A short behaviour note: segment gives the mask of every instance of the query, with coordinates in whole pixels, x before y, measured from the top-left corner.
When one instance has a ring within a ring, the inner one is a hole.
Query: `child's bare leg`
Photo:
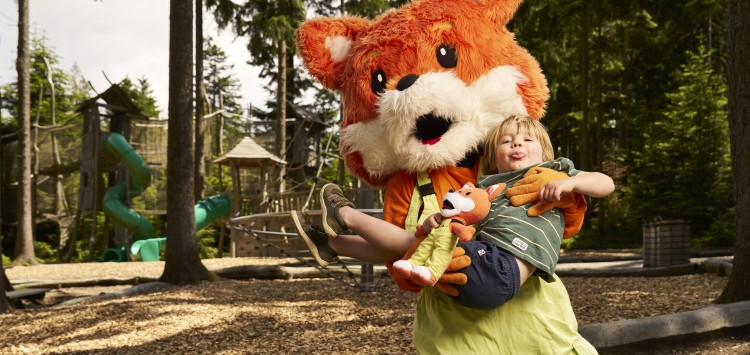
[[[356,233],[372,248],[379,249],[380,253],[389,257],[387,260],[392,260],[403,255],[415,239],[414,232],[407,231],[383,220],[369,215],[347,206],[339,208],[339,216],[348,227]],[[344,236],[341,235],[328,242],[332,244],[333,240]]]
[[[356,210],[354,204],[345,197],[340,187],[334,184],[326,184],[320,190],[320,201],[322,213],[322,226],[327,235],[335,239],[339,238],[344,231],[348,229],[352,230],[366,241],[369,249],[377,249],[375,255],[390,256],[389,260],[397,258],[404,254],[415,239],[413,232],[406,231],[389,223]],[[351,244],[352,249],[358,244]],[[349,255],[354,250],[350,250]]]
[[[519,258],[515,257],[515,260],[519,267],[520,285],[523,285],[528,278],[536,271],[536,267],[529,263]]]
[[[366,262],[375,263],[383,263],[398,258],[401,254],[394,254],[393,252],[375,247],[358,235],[341,235],[334,238],[328,238],[328,245],[340,255],[352,257]]]

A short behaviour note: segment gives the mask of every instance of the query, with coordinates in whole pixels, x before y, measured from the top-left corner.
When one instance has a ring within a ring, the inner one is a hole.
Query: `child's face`
[[[495,158],[495,165],[499,172],[506,172],[518,170],[534,164],[538,164],[542,162],[542,147],[538,139],[526,132],[523,132],[513,128],[511,131],[499,137],[496,147]]]

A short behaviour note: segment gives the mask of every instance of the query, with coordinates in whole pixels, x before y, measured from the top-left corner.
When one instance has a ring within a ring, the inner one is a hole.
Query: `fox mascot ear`
[[[497,24],[504,27],[513,17],[518,8],[522,2],[522,0],[476,0],[479,4],[487,9],[484,13]]]
[[[362,31],[369,27],[370,22],[362,18],[354,17],[343,17],[341,18],[322,18],[305,21],[296,32],[296,40],[298,52],[311,75],[319,79],[322,84],[332,90],[341,90],[343,78],[342,74],[345,61],[348,57],[351,45]]]

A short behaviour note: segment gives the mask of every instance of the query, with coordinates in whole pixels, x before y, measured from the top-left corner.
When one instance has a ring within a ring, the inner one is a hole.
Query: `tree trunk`
[[[203,68],[203,0],[195,0],[195,23],[196,27],[195,42],[195,139],[195,194],[194,199],[196,202],[202,199],[204,195],[205,155],[205,149],[204,130],[203,126],[204,122],[204,104],[205,90]]]
[[[279,38],[278,59],[277,102],[277,118],[278,122],[277,141],[277,151],[279,158],[286,160],[286,88],[287,72],[286,59],[287,47],[285,37],[282,33]],[[282,194],[285,190],[285,165],[279,165],[278,170],[278,191]],[[282,210],[286,206],[281,206]]]
[[[10,305],[7,299],[6,295],[5,282],[3,281],[3,285],[0,289],[0,314],[8,312],[10,309]],[[2,258],[0,257],[0,269],[2,273],[3,280],[4,280],[8,279],[7,278],[5,274],[2,262]],[[0,254],[1,256],[2,251],[1,247],[0,250]]]
[[[194,197],[194,152],[193,141],[192,64],[193,7],[190,1],[170,0],[169,84],[168,121],[167,204],[167,234],[165,268],[159,280],[170,284],[181,285],[198,283],[202,280],[215,279],[214,275],[204,266],[199,258],[197,240],[195,233]]]
[[[580,169],[585,170],[591,170],[591,145],[589,91],[589,32],[589,6],[587,1],[582,1],[583,10],[581,29],[581,60],[580,73],[581,77],[580,88],[581,110],[582,114],[581,128],[581,144],[579,153],[580,159]]]
[[[18,138],[19,183],[18,188],[18,223],[14,264],[37,264],[34,252],[33,237],[33,219],[31,185],[31,144],[30,135],[31,131],[30,118],[30,65],[29,42],[29,5],[28,0],[18,0],[18,38],[17,61],[16,65],[18,78],[18,95],[19,99],[18,108],[19,121]]]
[[[750,24],[747,20],[750,16],[750,3],[746,0],[730,0],[728,4],[729,9],[728,40],[728,75],[729,119],[735,207],[736,236],[733,269],[726,286],[716,302],[725,303],[750,300],[750,273],[746,272],[750,267],[750,181],[747,177],[750,173],[750,141],[746,138],[750,136],[750,75],[746,67],[746,59],[750,54]]]

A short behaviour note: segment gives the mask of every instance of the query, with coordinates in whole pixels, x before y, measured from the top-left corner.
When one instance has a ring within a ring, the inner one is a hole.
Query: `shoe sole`
[[[325,268],[327,267],[329,263],[321,258],[318,252],[317,246],[315,244],[304,231],[301,224],[296,211],[291,211],[291,216],[298,234],[302,239],[307,246],[316,262],[322,267]]]
[[[335,230],[330,227],[327,222],[328,215],[327,211],[325,198],[324,196],[324,192],[328,186],[336,186],[332,183],[328,183],[321,188],[319,195],[321,205],[322,217],[322,226],[326,234],[330,237],[335,237],[338,235]]]

